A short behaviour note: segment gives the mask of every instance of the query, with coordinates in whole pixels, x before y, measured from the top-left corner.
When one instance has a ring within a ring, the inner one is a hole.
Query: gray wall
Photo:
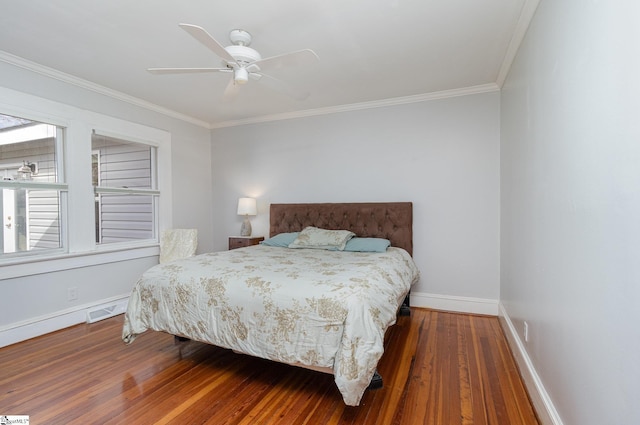
[[[501,300],[524,342],[524,321],[529,325],[529,340],[524,346],[563,422],[570,425],[640,424],[640,366],[638,360],[640,342],[638,301],[640,294],[640,131],[638,116],[640,109],[640,57],[638,53],[640,5],[633,1],[590,2],[566,0],[560,2],[542,1],[502,92],[501,105]]]
[[[238,196],[252,196],[258,199],[258,215],[252,219],[254,234],[268,235],[268,204],[276,202],[329,202],[412,201],[414,205],[414,256],[422,275],[413,292],[498,300],[499,295],[499,92],[487,93],[411,104],[213,130],[213,180],[215,211],[215,249],[225,249],[228,235],[239,234],[242,218],[235,215]]]

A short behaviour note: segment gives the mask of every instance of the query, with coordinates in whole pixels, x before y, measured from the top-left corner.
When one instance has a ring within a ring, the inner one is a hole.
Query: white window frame
[[[65,195],[67,204],[62,212],[66,218],[67,223],[61,223],[61,237],[66,248],[56,253],[22,256],[9,259],[0,259],[0,280],[127,260],[156,256],[160,253],[158,240],[95,246],[95,221],[94,192],[91,183],[91,133],[94,128],[103,134],[111,134],[119,138],[151,144],[157,146],[157,189],[161,192],[157,214],[157,226],[161,229],[172,227],[171,146],[171,133],[164,130],[85,110],[69,105],[0,87],[0,113],[52,124],[64,129],[63,155],[65,168],[59,163],[61,173],[59,179],[68,185]]]
[[[151,184],[154,189],[141,189],[99,186],[94,189],[94,195],[107,194],[152,195],[153,203],[153,238],[144,240],[108,243],[100,243],[96,242],[97,249],[112,249],[120,247],[147,245],[151,242],[158,243],[160,230],[159,216],[161,193],[159,189],[159,177],[158,162],[159,148],[158,143],[151,141],[141,139],[134,136],[130,137],[116,134],[108,131],[93,129],[92,134],[109,137],[127,142],[131,142],[154,147],[154,155],[151,155]],[[96,150],[92,149],[92,156]]]
[[[64,155],[66,128],[61,124],[52,122],[44,118],[37,117],[27,114],[23,114],[17,115],[16,113],[0,111],[0,113],[30,120],[39,123],[54,126],[56,127],[55,148],[54,146],[57,182],[39,182],[20,180],[4,180],[0,182],[0,188],[14,189],[23,189],[27,190],[34,189],[51,190],[59,192],[59,231],[60,247],[40,250],[30,250],[11,253],[3,253],[0,257],[0,265],[9,263],[60,255],[68,252],[67,226],[68,198],[68,185],[65,180],[65,172]]]

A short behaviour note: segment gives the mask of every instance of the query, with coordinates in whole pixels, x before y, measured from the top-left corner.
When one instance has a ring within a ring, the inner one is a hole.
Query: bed
[[[137,335],[151,329],[231,349],[238,352],[289,364],[332,373],[346,405],[357,406],[370,383],[383,352],[383,342],[386,329],[393,324],[402,305],[408,310],[408,293],[420,275],[412,259],[412,204],[408,202],[395,203],[303,204],[271,204],[270,209],[270,237],[265,244],[221,252],[208,253],[155,266],[145,272],[133,288],[126,313],[122,336],[125,343],[132,343]],[[309,229],[342,235],[346,230],[356,235],[348,242],[379,242],[379,238],[389,240],[391,246],[379,252],[369,252],[328,249],[294,249],[287,238],[299,242]]]

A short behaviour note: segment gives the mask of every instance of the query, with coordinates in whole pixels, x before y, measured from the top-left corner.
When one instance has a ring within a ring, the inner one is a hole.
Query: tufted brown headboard
[[[270,204],[270,236],[282,233],[300,231],[308,226],[334,230],[349,230],[353,232],[359,237],[376,237],[389,239],[392,246],[403,248],[412,256],[412,202],[391,202],[389,203],[326,203]]]

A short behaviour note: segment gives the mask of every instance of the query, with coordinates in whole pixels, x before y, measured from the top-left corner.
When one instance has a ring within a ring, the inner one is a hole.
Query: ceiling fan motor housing
[[[261,55],[255,50],[251,48],[245,46],[239,45],[232,45],[224,48],[236,61],[239,65],[244,66],[248,64],[261,59]]]
[[[252,39],[251,35],[246,31],[239,29],[235,29],[230,32],[229,37],[233,44],[224,48],[234,59],[236,63],[231,63],[227,61],[222,61],[226,66],[235,70],[234,75],[234,79],[237,84],[244,84],[248,81],[249,73],[246,67],[250,64],[261,59],[261,55],[255,50],[249,47]],[[255,64],[251,70],[252,73],[259,71],[259,67]]]
[[[261,55],[255,50],[248,47],[251,43],[252,37],[250,33],[241,29],[234,29],[229,33],[229,38],[233,45],[225,47],[225,49],[235,60],[241,67],[243,67],[250,63],[254,62],[261,59]],[[231,63],[226,65],[232,65]]]

